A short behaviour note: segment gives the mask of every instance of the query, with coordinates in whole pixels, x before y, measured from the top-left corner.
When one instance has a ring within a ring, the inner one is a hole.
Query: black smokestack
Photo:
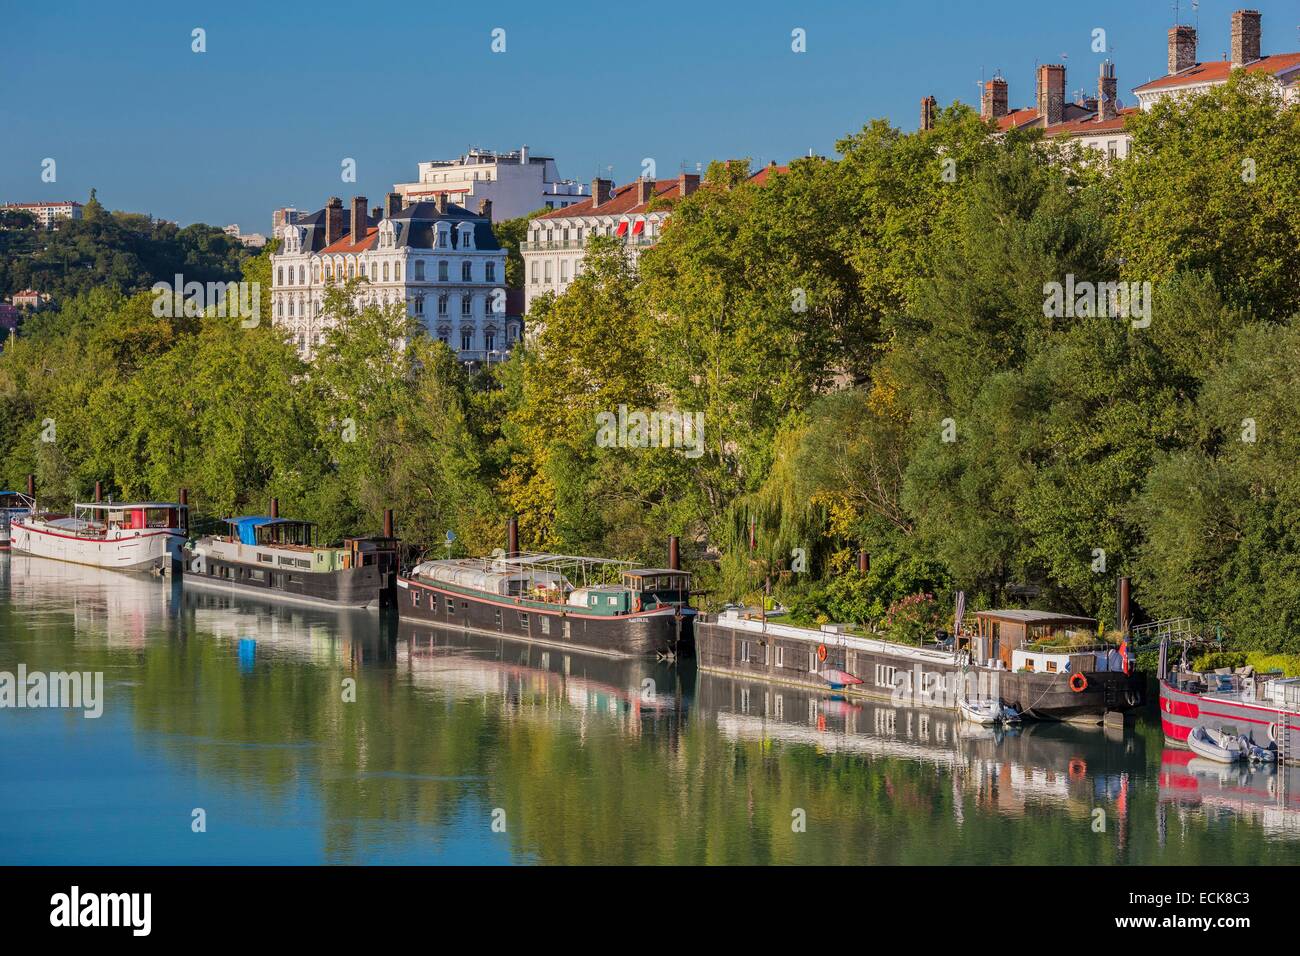
[[[179,503],[183,506],[188,506],[188,488],[181,488],[179,491]]]
[[[383,537],[391,539],[395,537],[394,528],[394,514],[392,509],[385,509],[383,521]]]
[[[100,481],[96,481],[94,488],[94,501],[98,503],[102,502],[102,484]]]
[[[669,536],[668,555],[668,568],[671,570],[680,570],[679,536],[675,535]]]
[[[507,556],[515,556],[519,553],[518,522],[516,517],[513,516],[509,518],[507,528]]]
[[[29,473],[27,476],[27,496],[33,499],[35,498],[36,488],[35,475]]]
[[[1127,637],[1131,625],[1130,578],[1121,576],[1118,580],[1117,613],[1119,630]]]
[[[279,518],[279,505],[278,498],[272,496],[270,503],[270,518]]]

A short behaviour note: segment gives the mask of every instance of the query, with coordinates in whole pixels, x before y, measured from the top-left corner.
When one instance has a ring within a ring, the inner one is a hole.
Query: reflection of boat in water
[[[1129,775],[1125,768],[1141,758],[1142,738],[1132,734],[1118,739],[1104,731],[1054,722],[1032,723],[1010,729],[969,724],[956,711],[922,707],[898,707],[868,697],[846,698],[799,687],[742,680],[701,671],[698,675],[695,712],[701,720],[714,720],[720,732],[733,739],[810,746],[821,752],[854,754],[871,759],[894,759],[928,764],[951,774],[964,788],[974,791],[977,803],[993,806],[999,813],[1018,814],[1033,802],[1064,806],[1082,817],[1101,801],[1112,803],[1122,819],[1127,813]]]
[[[553,648],[516,639],[483,635],[459,629],[401,620],[396,655],[398,668],[409,670],[413,684],[457,698],[496,695],[515,702],[528,697],[551,701],[579,715],[601,715],[623,719],[637,729],[647,720],[676,719],[686,707],[679,669],[645,659],[619,658],[574,650]]]
[[[1227,764],[1207,760],[1186,749],[1167,747],[1162,751],[1158,787],[1160,805],[1199,809],[1245,817],[1274,835],[1300,838],[1300,767],[1242,762]]]
[[[69,563],[12,551],[0,559],[0,589],[15,607],[65,616],[71,614],[78,632],[85,630],[104,634],[111,644],[123,643],[139,647],[174,614],[179,600],[179,590],[175,580]]]
[[[186,588],[181,594],[180,607],[190,628],[229,642],[255,641],[287,657],[321,663],[344,661],[354,664],[391,663],[392,623],[368,610],[356,608],[334,608],[295,603],[243,592],[227,593]]]

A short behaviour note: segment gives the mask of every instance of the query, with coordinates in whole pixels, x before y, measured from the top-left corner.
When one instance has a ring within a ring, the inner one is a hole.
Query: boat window
[[[1057,661],[1048,660],[1046,663],[1046,671],[1049,672],[1053,672],[1053,673],[1057,671]]]
[[[417,589],[411,589],[412,606],[419,607],[421,603],[421,592]]]

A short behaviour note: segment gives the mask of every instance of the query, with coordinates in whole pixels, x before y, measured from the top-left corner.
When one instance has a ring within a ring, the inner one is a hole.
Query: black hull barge
[[[838,693],[888,699],[897,706],[923,706],[957,711],[961,700],[994,700],[1025,718],[1097,724],[1109,713],[1123,713],[1143,706],[1146,678],[1135,670],[1126,674],[1122,652],[1114,648],[1071,648],[1068,653],[1037,649],[1025,640],[1034,625],[1064,625],[1066,617],[1035,612],[983,612],[979,615],[1025,615],[1017,639],[1014,618],[991,618],[981,624],[979,635],[957,641],[955,649],[910,646],[844,633],[840,629],[821,630],[799,627],[738,610],[728,610],[715,617],[702,617],[694,623],[697,666],[706,671]]]
[[[693,640],[695,611],[689,607],[690,574],[679,570],[635,568],[624,562],[557,555],[519,553],[487,558],[426,561],[398,579],[398,613],[402,619],[604,655],[624,657],[679,656],[688,652]]]
[[[347,608],[375,609],[392,606],[396,596],[397,541],[393,534],[391,513],[386,514],[384,535],[346,538],[341,547],[324,547],[316,542],[316,527],[312,523],[279,518],[277,504],[273,501],[271,515],[227,519],[228,534],[206,536],[184,546],[184,586],[254,595],[283,601]]]

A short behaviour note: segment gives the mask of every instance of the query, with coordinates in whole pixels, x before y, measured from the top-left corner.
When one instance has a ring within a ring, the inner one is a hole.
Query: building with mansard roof
[[[338,197],[330,198],[325,207],[310,214],[300,213],[276,229],[281,248],[272,258],[272,315],[275,326],[285,329],[305,359],[310,360],[337,319],[323,313],[324,295],[330,285],[361,278],[355,298],[357,306],[399,304],[466,362],[500,361],[522,336],[521,302],[505,290],[506,255],[493,234],[491,202],[483,199],[477,213],[449,202],[445,193],[433,201],[403,205],[399,194],[389,193],[385,205],[367,212],[366,197],[354,197],[347,211]]]

